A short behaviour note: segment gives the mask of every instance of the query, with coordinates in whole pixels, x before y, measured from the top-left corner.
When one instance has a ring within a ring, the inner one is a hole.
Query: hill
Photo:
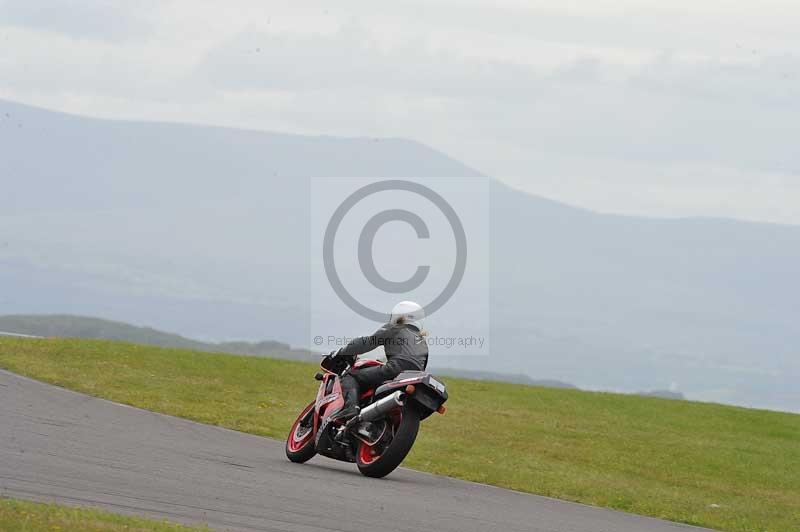
[[[201,351],[305,361],[317,363],[320,356],[318,352],[295,348],[283,343],[270,340],[255,342],[238,341],[218,342],[204,342],[148,327],[141,327],[121,322],[90,317],[67,315],[9,315],[0,317],[0,335],[7,332],[34,336],[113,340],[162,347],[191,349]],[[514,383],[543,387],[577,389],[573,384],[549,379],[536,379],[524,374],[512,374],[441,367],[434,363],[430,369],[438,375],[467,379]],[[681,393],[657,390],[649,392],[637,392],[641,395],[678,399],[685,399]]]
[[[650,397],[657,397],[666,399],[681,400],[685,400],[685,397],[682,393],[668,390],[655,390],[651,391],[639,392],[637,394],[641,396]]]
[[[44,337],[55,337],[112,340],[159,347],[191,349],[201,351],[305,361],[318,362],[320,353],[294,348],[284,343],[268,340],[256,342],[234,341],[214,343],[190,339],[182,336],[148,327],[141,327],[121,322],[90,317],[67,315],[8,315],[0,317],[0,335],[4,332]],[[479,380],[490,380],[548,387],[575,388],[570,384],[557,381],[543,380],[535,380],[526,375],[518,375],[433,367],[436,374]]]
[[[216,343],[194,340],[148,327],[140,327],[121,322],[90,317],[66,315],[10,315],[0,317],[0,331],[47,337],[64,337],[113,340],[163,347],[191,349],[201,351],[256,356],[269,356],[275,358],[310,361],[319,360],[318,354],[302,349],[295,349],[288,345],[274,341],[246,342],[226,342]]]
[[[480,371],[468,370],[440,367],[433,365],[432,370],[438,375],[474,380],[480,380],[511,383],[542,387],[572,389],[577,389],[574,385],[561,381],[546,379],[536,379],[524,374],[515,374],[501,373],[489,371]]]
[[[445,378],[450,396],[446,415],[426,419],[406,466],[484,483],[730,531],[794,530],[800,519],[800,425],[799,415],[657,398]],[[314,364],[255,357],[246,357],[100,341],[68,339],[0,339],[0,368],[122,403],[238,430],[283,439],[297,413],[314,398],[318,383],[312,378],[317,368]]]
[[[378,178],[418,176],[475,177],[480,173],[426,146],[409,140],[305,136],[190,125],[88,119],[0,101],[0,145],[4,147],[0,176],[4,201],[0,219],[0,312],[4,314],[80,314],[161,327],[208,342],[268,337],[286,344],[311,348],[310,227],[310,178],[348,176]],[[489,184],[491,268],[488,273],[491,357],[447,357],[445,352],[436,353],[437,364],[458,369],[534,375],[593,389],[680,389],[688,398],[792,410],[799,409],[800,325],[796,319],[800,297],[800,227],[708,219],[661,220],[593,213],[522,193],[492,179]],[[442,336],[463,335],[477,319],[465,305],[441,312],[430,325]],[[330,327],[352,336],[369,331],[354,328],[351,315],[330,309]],[[448,192],[460,194],[457,179]]]

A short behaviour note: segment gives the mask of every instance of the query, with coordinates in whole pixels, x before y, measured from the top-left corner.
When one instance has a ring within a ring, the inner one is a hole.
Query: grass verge
[[[450,395],[447,414],[424,421],[417,443],[404,465],[417,469],[519,490],[692,524],[739,532],[779,532],[800,529],[800,415],[682,401],[445,378]],[[23,375],[134,406],[282,440],[296,414],[315,396],[314,365],[273,359],[234,356],[101,341],[62,339],[37,340],[0,338],[0,366]]]
[[[191,532],[209,531],[206,527],[200,528],[188,527],[167,522],[120,515],[94,509],[76,508],[52,504],[26,502],[10,499],[0,498],[0,530],[7,532],[69,532],[73,531],[94,532]]]

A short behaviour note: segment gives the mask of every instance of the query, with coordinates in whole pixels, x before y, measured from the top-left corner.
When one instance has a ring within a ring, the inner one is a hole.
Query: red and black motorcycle
[[[367,359],[356,361],[328,355],[321,362],[322,371],[314,377],[321,382],[317,396],[300,414],[292,426],[286,441],[286,455],[291,462],[304,463],[318,453],[337,460],[356,463],[360,472],[366,476],[379,478],[387,475],[400,465],[414,444],[421,421],[435,412],[443,414],[448,396],[445,385],[425,371],[405,371],[392,380],[372,389],[362,391],[360,399],[360,414],[344,425],[330,419],[345,405],[340,380],[348,369],[379,365],[379,361]]]

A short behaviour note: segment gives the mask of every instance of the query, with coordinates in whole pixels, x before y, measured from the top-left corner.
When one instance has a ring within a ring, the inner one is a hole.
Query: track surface
[[[382,480],[363,478],[354,466],[318,457],[303,465],[290,464],[284,457],[283,443],[125,406],[44,384],[0,370],[0,496],[101,507],[120,513],[131,513],[189,523],[206,523],[217,529],[315,532],[323,530],[360,531],[375,529],[404,531],[659,532],[702,529],[401,469]]]

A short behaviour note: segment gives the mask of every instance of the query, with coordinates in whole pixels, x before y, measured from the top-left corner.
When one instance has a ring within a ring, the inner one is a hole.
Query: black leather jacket
[[[355,338],[340,350],[340,355],[354,357],[372,350],[383,345],[386,356],[387,363],[395,360],[409,363],[421,370],[426,369],[428,358],[428,346],[419,329],[413,325],[407,324],[398,325],[387,323],[372,335]]]

